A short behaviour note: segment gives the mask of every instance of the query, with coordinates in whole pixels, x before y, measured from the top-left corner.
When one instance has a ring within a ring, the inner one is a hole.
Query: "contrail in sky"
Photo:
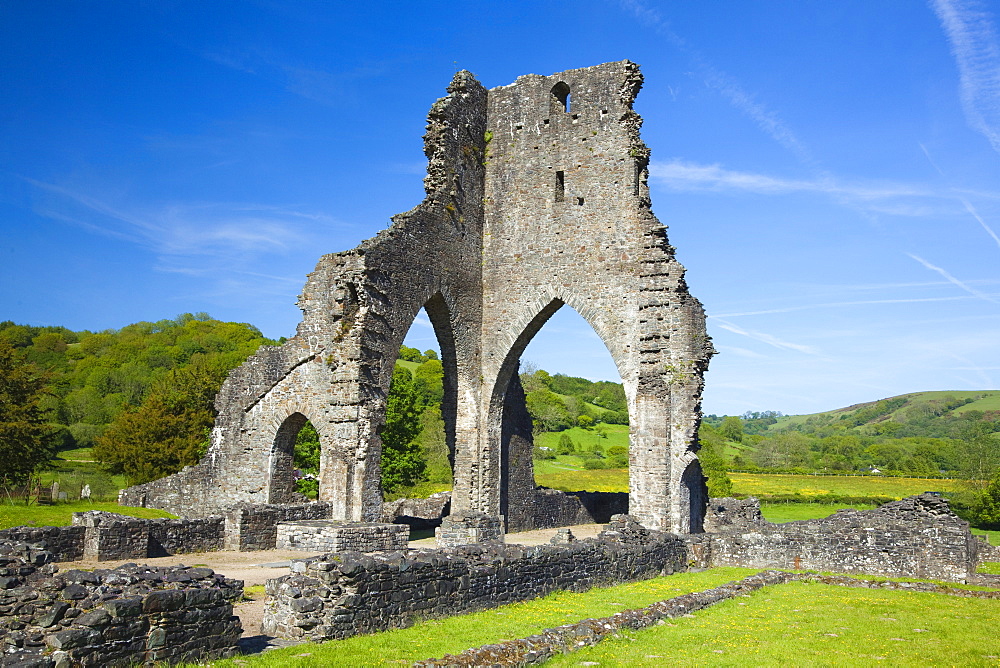
[[[958,279],[942,268],[934,265],[920,257],[911,253],[907,253],[907,255],[927,268],[938,273],[950,282],[973,295],[987,301],[1000,304],[1000,300],[980,291],[974,289]]]
[[[1000,238],[987,224],[978,213],[966,199],[960,198],[961,201],[970,214],[979,222],[984,229],[993,239],[1000,248]]]
[[[990,14],[978,0],[931,0],[930,5],[937,16],[947,37],[959,71],[961,101],[967,121],[971,127],[985,136],[996,151],[1000,153],[1000,42]]]

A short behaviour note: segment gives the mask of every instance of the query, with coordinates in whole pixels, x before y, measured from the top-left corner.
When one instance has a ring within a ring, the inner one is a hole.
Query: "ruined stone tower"
[[[332,504],[335,519],[377,520],[381,507],[379,434],[394,363],[406,332],[421,307],[425,308],[440,342],[446,392],[442,410],[454,463],[453,514],[476,512],[512,517],[530,514],[530,431],[525,431],[523,397],[516,372],[521,352],[550,316],[566,303],[580,313],[605,343],[620,372],[628,400],[630,423],[630,513],[651,528],[681,532],[700,531],[707,495],[696,453],[703,374],[713,350],[706,334],[702,306],[689,293],[663,227],[652,213],[646,180],[649,151],[638,136],[641,120],[631,107],[643,80],[636,64],[623,61],[546,76],[526,75],[510,85],[487,90],[468,72],[457,73],[445,96],[431,107],[425,140],[428,169],[425,200],[411,211],[394,217],[392,226],[353,250],[322,256],[298,298],[304,316],[296,335],[281,347],[265,347],[229,375],[215,402],[219,413],[210,450],[201,463],[173,476],[122,491],[121,502],[166,508],[185,515],[206,515],[242,502],[279,503],[293,500],[292,446],[296,432],[308,418],[321,439],[320,498]]]

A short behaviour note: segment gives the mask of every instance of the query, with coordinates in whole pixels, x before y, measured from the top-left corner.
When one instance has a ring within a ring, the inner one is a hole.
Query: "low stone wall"
[[[542,596],[557,590],[583,591],[597,585],[639,580],[686,569],[686,552],[683,540],[678,536],[632,528],[628,518],[616,518],[614,531],[595,539],[588,539],[557,546],[549,545],[527,547],[494,543],[403,554],[362,555],[357,553],[336,554],[293,562],[291,575],[267,581],[263,634],[318,641],[408,626],[415,616],[438,617],[491,608],[503,604]]]
[[[314,502],[305,504],[287,505],[265,504],[254,505],[242,504],[227,512],[225,519],[225,535],[224,550],[249,551],[275,549],[277,541],[277,525],[281,522],[320,519],[329,519],[332,509],[330,504],[323,502]]]
[[[223,549],[225,534],[225,517],[208,517],[199,519],[154,519],[148,520],[150,528],[150,543],[147,557],[155,557],[196,552],[217,551]]]
[[[38,668],[60,668],[64,666],[130,666],[142,663],[192,661],[234,656],[242,630],[238,617],[233,617],[233,602],[242,598],[243,582],[227,579],[206,568],[125,566],[112,570],[58,572],[52,554],[27,545],[6,543],[0,550],[0,586],[0,651],[4,666],[30,666]]]
[[[451,547],[468,544],[491,542],[503,542],[504,538],[503,520],[499,517],[483,513],[472,513],[465,515],[456,515],[445,517],[435,533],[436,542],[439,547]]]
[[[628,494],[609,492],[564,492],[539,486],[535,491],[533,528],[539,529],[596,523],[607,523],[613,515],[628,513]]]
[[[394,501],[384,502],[382,508],[381,521],[390,524],[405,524],[415,529],[429,529],[439,527],[443,517],[447,516],[450,511],[451,492],[446,491],[433,494],[426,499],[398,499]]]
[[[81,526],[57,527],[35,527],[21,526],[0,531],[0,541],[10,541],[16,543],[24,543],[41,546],[45,550],[51,553],[56,561],[72,561],[82,558],[84,553],[85,527]]]
[[[934,495],[922,494],[866,511],[843,510],[823,519],[773,524],[760,517],[759,504],[755,499],[744,501],[713,499],[709,505],[710,520],[706,523],[715,533],[692,537],[693,549],[704,565],[813,570],[963,581],[974,573],[979,557],[979,542],[970,533],[968,524],[953,514],[945,500]]]
[[[282,522],[277,525],[276,548],[285,549],[334,552],[366,552],[400,550],[405,550],[408,545],[409,527],[402,524],[386,524],[351,522],[332,520],[304,520],[295,522]]]

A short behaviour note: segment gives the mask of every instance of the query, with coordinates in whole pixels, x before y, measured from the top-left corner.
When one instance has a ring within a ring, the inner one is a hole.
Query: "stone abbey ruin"
[[[215,550],[297,549],[321,555],[291,562],[291,574],[268,580],[262,631],[270,637],[320,641],[405,626],[416,617],[438,617],[488,608],[565,589],[570,591],[720,565],[915,577],[999,585],[1000,577],[976,574],[980,560],[1000,560],[1000,549],[979,541],[939,496],[924,493],[868,511],[843,510],[826,519],[775,524],[763,520],[757,500],[709,499],[696,453],[703,374],[713,353],[700,303],[690,295],[662,225],[652,214],[646,180],[649,151],[638,136],[641,120],[631,108],[642,81],[637,64],[624,61],[545,76],[525,75],[511,85],[487,90],[467,72],[459,72],[430,113],[424,147],[429,161],[425,201],[354,250],[322,256],[298,300],[304,315],[296,336],[280,347],[265,347],[229,375],[216,399],[218,418],[203,462],[167,478],[121,490],[120,504],[168,509],[181,519],[144,520],[103,512],[76,513],[69,527],[17,527],[0,532],[0,665],[40,668],[147,665],[233,656],[243,630],[233,608],[244,586],[207,568],[126,566],[113,569],[59,570],[55,562],[129,560]],[[603,340],[622,375],[630,419],[629,494],[559,492],[534,486],[531,425],[517,371],[522,351],[550,316],[565,304],[577,310]],[[451,496],[383,503],[379,468],[386,399],[395,361],[407,329],[424,307],[440,342],[446,392],[442,408],[455,481]],[[767,571],[727,585],[481,648],[416,665],[529,665],[628,628],[639,628],[768,586],[805,578],[847,586],[888,586],[875,581]],[[321,439],[319,501],[308,503],[294,491],[292,443],[307,419]],[[594,523],[609,523],[597,537],[578,540],[565,528],[544,546],[505,545],[504,531]],[[404,518],[436,519],[438,549],[410,549]],[[900,587],[998,599],[999,592],[947,591],[939,585],[906,583]]]
[[[578,311],[605,343],[623,379],[631,426],[629,512],[649,528],[680,533],[700,530],[707,494],[696,454],[702,375],[713,352],[700,303],[690,295],[663,226],[652,213],[646,180],[649,151],[638,135],[641,120],[631,107],[643,80],[636,64],[624,61],[547,76],[525,75],[511,85],[487,90],[467,72],[458,72],[444,97],[432,106],[425,141],[428,169],[425,200],[413,210],[395,217],[390,228],[350,251],[322,256],[298,300],[304,315],[296,336],[280,347],[264,348],[228,377],[215,403],[219,413],[208,454],[195,468],[123,492],[123,502],[166,509],[185,515],[211,514],[239,503],[286,503],[294,500],[292,453],[293,437],[308,418],[321,439],[320,499],[332,505],[334,519],[372,522],[381,516],[380,433],[393,368],[405,334],[423,306],[440,341],[445,387],[443,414],[454,470],[453,515],[482,514],[505,518],[509,528],[532,528],[534,503],[529,422],[516,371],[522,351],[548,318],[565,303]]]

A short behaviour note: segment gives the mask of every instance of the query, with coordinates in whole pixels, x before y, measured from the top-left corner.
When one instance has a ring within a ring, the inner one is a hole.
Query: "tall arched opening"
[[[380,464],[384,498],[390,499],[407,495],[411,490],[422,496],[439,489],[450,489],[452,484],[457,435],[462,414],[475,409],[474,403],[460,401],[459,389],[462,383],[450,308],[444,296],[439,292],[431,296],[411,320],[395,360],[393,380],[388,389],[385,421],[379,433],[382,449]],[[418,453],[425,466],[417,476],[413,475],[414,467],[399,466],[394,457],[411,457]]]
[[[494,385],[489,407],[489,437],[499,448],[499,508],[509,528],[530,527],[544,519],[533,515],[547,511],[536,507],[536,484],[568,492],[591,491],[619,492],[615,512],[627,512],[628,476],[628,403],[618,365],[593,325],[574,308],[562,309],[566,302],[555,297],[543,306],[525,326],[508,351]],[[578,357],[600,358],[604,374],[616,376],[616,382],[607,382],[620,392],[620,401],[609,410],[593,402],[601,385],[588,380],[585,368],[558,361],[553,354],[547,364],[542,346],[533,345],[532,365],[524,366],[520,362],[533,342],[547,340],[560,348],[578,351]],[[550,334],[540,333],[557,311],[559,315]],[[567,440],[573,442],[571,449],[564,446]]]

